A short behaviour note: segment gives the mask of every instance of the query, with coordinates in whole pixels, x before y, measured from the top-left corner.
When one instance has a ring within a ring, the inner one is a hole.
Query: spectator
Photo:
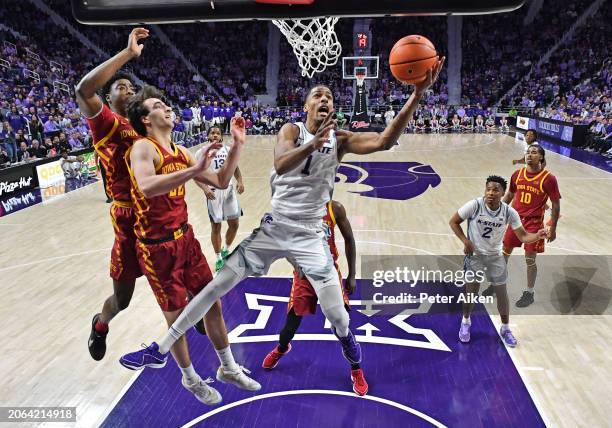
[[[33,140],[32,142],[32,146],[28,149],[29,157],[32,158],[36,158],[41,159],[46,157],[47,155],[47,149],[39,145],[39,141],[37,140]]]
[[[26,162],[30,160],[30,153],[29,155],[27,144],[24,142],[22,142],[17,152],[17,162]]]

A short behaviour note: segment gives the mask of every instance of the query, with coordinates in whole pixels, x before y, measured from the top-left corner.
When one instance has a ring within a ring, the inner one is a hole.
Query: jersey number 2
[[[486,227],[484,228],[484,232],[481,236],[484,238],[490,239],[488,238],[492,237],[490,236],[493,229],[490,227]]]

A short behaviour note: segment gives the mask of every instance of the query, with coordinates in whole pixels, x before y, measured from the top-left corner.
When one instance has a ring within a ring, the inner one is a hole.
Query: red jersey
[[[139,189],[129,162],[131,148],[126,153],[125,158],[132,181],[131,195],[136,217],[135,228],[135,233],[138,238],[155,239],[161,239],[170,236],[188,222],[187,207],[184,196],[186,187],[182,185],[168,193],[150,198],[145,198]],[[148,143],[152,144],[159,155],[161,161],[156,167],[156,174],[166,174],[185,169],[189,166],[189,159],[173,142],[171,153],[160,144],[151,138],[145,138]]]
[[[513,173],[510,183],[510,192],[515,194],[512,205],[515,208],[522,219],[537,218],[543,219],[546,205],[549,198],[556,201],[562,198],[561,197],[555,176],[545,169],[535,174],[529,173],[525,167]]]
[[[107,192],[113,199],[126,202],[130,200],[130,195],[131,181],[124,158],[125,153],[139,137],[126,118],[113,112],[105,103],[100,111],[95,117],[86,119],[91,130],[94,142],[94,147],[106,171]]]
[[[335,265],[337,265],[337,261],[339,254],[335,242],[335,232],[336,220],[334,215],[331,201],[327,203],[326,210],[327,208],[326,214],[323,218],[323,223],[326,230],[326,234],[327,240],[333,259]]]

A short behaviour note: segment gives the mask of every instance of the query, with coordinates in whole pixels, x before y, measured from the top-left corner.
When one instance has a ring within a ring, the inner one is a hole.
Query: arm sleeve
[[[478,204],[476,200],[471,200],[462,206],[457,212],[461,218],[462,219],[464,220],[472,216],[475,212],[477,210]]]

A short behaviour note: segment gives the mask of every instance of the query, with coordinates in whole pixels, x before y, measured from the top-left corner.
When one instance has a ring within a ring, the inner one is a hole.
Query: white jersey
[[[467,203],[458,210],[458,213],[461,218],[468,221],[468,229],[467,238],[474,244],[476,253],[483,255],[497,255],[501,254],[503,237],[508,224],[514,230],[519,228],[522,224],[519,216],[516,210],[507,204],[502,202],[499,209],[494,212],[487,207],[482,196]]]
[[[331,199],[335,181],[336,172],[339,165],[336,136],[333,130],[329,133],[329,138],[321,148],[314,152],[293,169],[281,175],[272,170],[270,181],[271,186],[273,214],[277,214],[292,219],[303,221],[318,221],[326,214],[326,205]],[[306,144],[315,137],[306,128],[305,124],[301,122],[294,123],[299,129],[299,136],[295,143],[296,148]]]
[[[212,160],[209,169],[213,172],[217,172],[221,169],[225,162],[229,154],[229,149],[226,145],[222,145],[224,146],[218,150],[215,156]],[[203,148],[200,148],[195,154],[196,159],[200,160],[203,154]],[[233,176],[227,188],[233,187],[234,181]]]

